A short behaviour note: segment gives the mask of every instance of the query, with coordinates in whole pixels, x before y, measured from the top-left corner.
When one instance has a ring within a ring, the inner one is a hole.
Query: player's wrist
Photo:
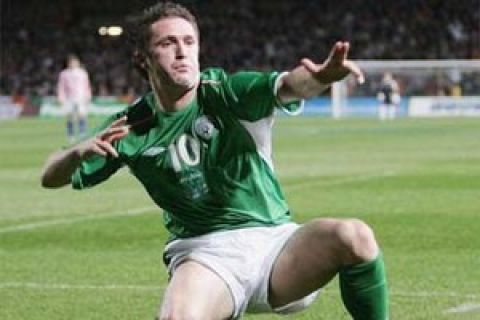
[[[78,144],[73,147],[70,151],[70,158],[72,162],[76,163],[80,163],[80,162],[88,159],[90,155],[88,154],[90,153],[88,148],[87,141]]]

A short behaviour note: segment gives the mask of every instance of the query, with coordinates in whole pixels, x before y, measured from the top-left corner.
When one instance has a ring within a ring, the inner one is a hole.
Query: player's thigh
[[[191,260],[187,260],[176,268],[165,292],[158,319],[213,319],[211,320],[229,319],[233,313],[234,305],[232,297],[228,287],[224,281],[214,272],[200,263]]]
[[[342,250],[338,240],[338,232],[339,226],[342,222],[336,219],[316,219],[300,227],[287,243],[276,260],[271,272],[269,302],[274,307],[278,307],[297,300],[304,297],[322,287],[334,277],[342,263],[343,259],[340,253]]]

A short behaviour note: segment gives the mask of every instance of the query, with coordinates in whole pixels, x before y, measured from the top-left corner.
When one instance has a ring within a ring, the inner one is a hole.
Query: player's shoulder
[[[230,86],[233,82],[238,83],[249,82],[255,79],[265,77],[269,78],[278,74],[278,72],[264,72],[253,70],[238,70],[233,73],[227,73],[224,69],[220,68],[209,68],[202,70],[200,78],[200,86],[206,88],[204,87],[218,88],[224,86]]]
[[[220,68],[207,68],[201,72],[200,79],[200,85],[211,85],[215,86],[216,85],[220,85],[226,80],[228,76],[224,69]]]
[[[201,82],[209,83],[210,82],[215,83],[215,81],[219,82],[227,80],[228,78],[247,75],[248,76],[257,75],[257,76],[274,74],[278,74],[280,72],[274,71],[268,72],[264,72],[256,70],[243,70],[243,69],[235,71],[234,73],[230,73],[221,68],[213,67],[205,69],[201,72]]]

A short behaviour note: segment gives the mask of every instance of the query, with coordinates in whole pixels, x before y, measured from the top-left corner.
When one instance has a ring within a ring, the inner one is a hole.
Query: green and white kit
[[[143,185],[156,204],[164,209],[164,223],[171,235],[171,239],[192,237],[216,231],[258,226],[278,225],[290,221],[290,213],[273,169],[271,136],[275,108],[282,108],[289,113],[301,111],[301,101],[281,105],[276,96],[276,88],[280,74],[276,72],[240,72],[230,75],[219,69],[208,69],[202,73],[196,99],[182,110],[170,113],[161,111],[151,91],[125,110],[110,117],[98,130],[102,130],[115,120],[126,115],[131,128],[129,135],[113,144],[119,154],[119,158],[94,156],[81,164],[72,177],[73,188],[81,189],[93,186],[105,180],[123,166],[128,166],[131,172]]]

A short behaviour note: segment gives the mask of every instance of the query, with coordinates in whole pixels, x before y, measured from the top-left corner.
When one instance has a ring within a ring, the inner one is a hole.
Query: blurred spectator
[[[92,96],[91,87],[88,73],[81,65],[79,58],[74,55],[69,55],[67,61],[67,67],[59,73],[57,88],[57,97],[67,118],[66,124],[68,137],[72,142],[77,138],[84,136],[86,132],[88,109]]]
[[[377,97],[379,101],[379,116],[380,120],[391,120],[395,118],[400,101],[400,97],[399,86],[397,82],[393,77],[392,73],[388,72],[384,72],[382,80],[378,92]]]
[[[464,0],[460,1],[440,0],[365,1],[331,0],[320,1],[306,0],[291,1],[287,0],[267,1],[243,0],[234,4],[219,0],[179,0],[203,18],[199,21],[202,32],[201,62],[203,66],[223,66],[226,70],[249,69],[291,69],[306,53],[317,52],[319,57],[325,56],[333,42],[340,39],[352,42],[352,59],[468,59],[480,57],[480,0]],[[130,62],[125,36],[107,37],[98,35],[98,28],[103,25],[117,24],[122,25],[125,17],[139,4],[132,2],[81,0],[40,2],[32,0],[5,0],[1,2],[0,37],[0,92],[9,93],[27,89],[35,90],[44,95],[53,95],[55,91],[55,78],[62,66],[62,59],[70,52],[76,52],[84,58],[84,62],[90,73],[94,95],[125,95],[132,87],[136,95],[147,89],[147,85],[136,73]],[[464,93],[480,91],[480,76],[474,74],[461,78]],[[141,5],[156,2],[156,0],[144,0]]]

